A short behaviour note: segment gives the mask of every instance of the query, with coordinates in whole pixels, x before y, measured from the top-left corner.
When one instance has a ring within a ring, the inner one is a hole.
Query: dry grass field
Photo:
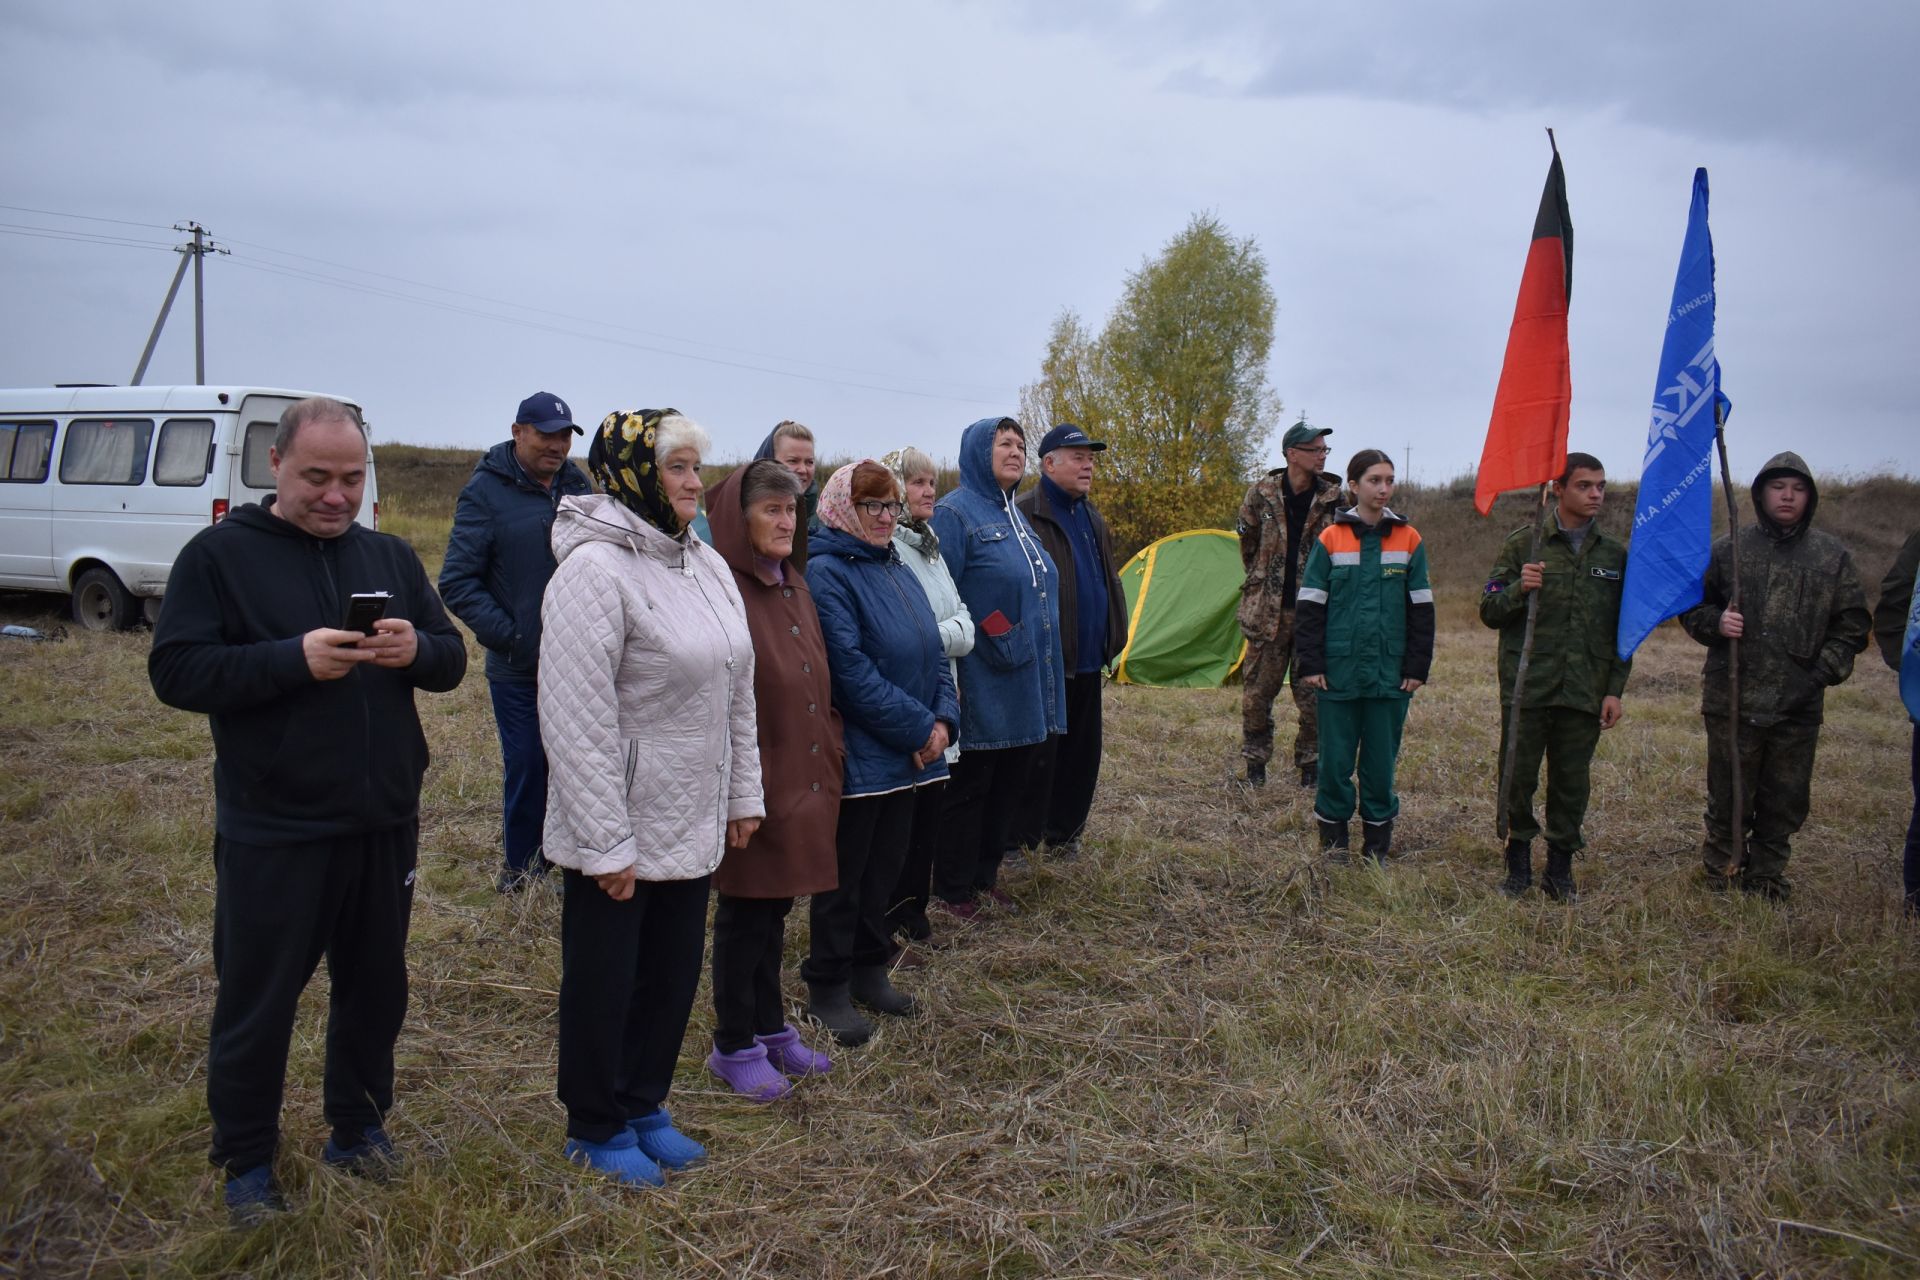
[[[0,841],[0,1251],[0,1273],[40,1276],[977,1276],[1490,1275],[1913,1276],[1920,1270],[1920,932],[1897,913],[1909,726],[1875,653],[1831,696],[1812,819],[1796,845],[1791,908],[1708,894],[1693,882],[1704,752],[1696,709],[1700,649],[1667,627],[1642,651],[1622,724],[1602,741],[1578,905],[1499,897],[1490,800],[1497,738],[1491,636],[1471,621],[1470,596],[1509,521],[1461,518],[1464,498],[1410,494],[1447,601],[1433,683],[1415,700],[1402,767],[1404,857],[1384,870],[1325,868],[1314,853],[1309,796],[1295,787],[1237,788],[1238,691],[1107,690],[1108,758],[1087,858],[1018,872],[1011,886],[1027,913],[980,928],[903,981],[925,1007],[771,1108],[736,1099],[701,1066],[712,1015],[703,986],[671,1106],[713,1159],[657,1193],[621,1193],[561,1161],[562,1114],[553,1096],[559,904],[550,894],[496,898],[497,753],[478,656],[462,689],[420,702],[432,747],[411,951],[414,985],[390,1130],[409,1159],[397,1182],[373,1186],[319,1168],[322,972],[308,990],[290,1067],[279,1172],[297,1211],[251,1235],[228,1232],[207,1150],[203,1065],[212,992],[210,747],[204,719],[160,707],[145,684],[146,633],[0,645]],[[436,571],[451,498],[470,461],[382,450],[383,525],[416,541]],[[1856,537],[1873,584],[1920,507],[1911,481],[1829,486],[1822,522]],[[51,624],[46,602],[0,598],[0,620]]]

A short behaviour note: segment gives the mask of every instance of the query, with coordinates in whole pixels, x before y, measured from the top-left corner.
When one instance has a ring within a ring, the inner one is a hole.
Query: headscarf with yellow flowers
[[[611,413],[603,420],[590,445],[587,456],[588,470],[601,488],[650,525],[675,538],[681,538],[689,527],[676,513],[664,487],[655,450],[658,428],[663,418],[680,416],[674,408]]]

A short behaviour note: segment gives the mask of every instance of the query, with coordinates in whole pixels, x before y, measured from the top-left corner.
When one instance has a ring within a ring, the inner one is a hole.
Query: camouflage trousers
[[[1249,641],[1243,668],[1243,757],[1265,765],[1272,759],[1274,728],[1272,708],[1293,663],[1293,616],[1284,613],[1277,635],[1269,642]],[[1297,716],[1297,727],[1292,757],[1297,768],[1317,761],[1319,752],[1317,697],[1315,691],[1291,684]]]
[[[1790,840],[1807,818],[1810,806],[1810,789],[1820,725],[1785,721],[1764,727],[1743,723],[1740,728],[1740,771],[1748,861],[1741,878],[1745,884],[1785,887],[1784,871],[1790,855]],[[1704,717],[1708,739],[1708,800],[1701,854],[1708,872],[1724,876],[1732,865],[1734,853],[1730,762],[1732,754],[1727,717],[1708,715]]]
[[[1536,820],[1534,803],[1544,758],[1546,769],[1545,836],[1549,847],[1576,853],[1585,846],[1582,829],[1590,794],[1590,766],[1601,732],[1599,715],[1567,707],[1537,707],[1522,709],[1512,785],[1506,800],[1510,839],[1530,842],[1542,834],[1542,825]],[[1509,707],[1503,703],[1501,745],[1496,771],[1506,758]]]

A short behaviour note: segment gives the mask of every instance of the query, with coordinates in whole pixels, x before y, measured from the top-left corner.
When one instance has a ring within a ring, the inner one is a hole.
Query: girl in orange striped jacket
[[[1386,505],[1396,484],[1391,458],[1381,450],[1366,449],[1353,456],[1346,475],[1357,503],[1338,513],[1313,546],[1299,589],[1296,610],[1296,679],[1316,690],[1320,724],[1320,765],[1315,807],[1321,846],[1335,862],[1346,862],[1350,820],[1357,801],[1363,821],[1362,856],[1377,862],[1388,856],[1399,799],[1393,785],[1402,730],[1412,695],[1428,678],[1433,653],[1435,618],[1425,550],[1418,531]]]

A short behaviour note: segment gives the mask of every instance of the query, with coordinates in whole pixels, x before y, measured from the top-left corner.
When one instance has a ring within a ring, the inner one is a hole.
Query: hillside
[[[1428,546],[1432,577],[1439,588],[1452,593],[1477,590],[1507,533],[1528,523],[1537,507],[1532,494],[1514,493],[1499,498],[1489,518],[1480,518],[1472,508],[1472,476],[1465,476],[1443,485],[1402,485],[1392,505],[1415,522]],[[1842,537],[1852,549],[1868,589],[1874,591],[1906,535],[1920,526],[1920,481],[1902,477],[1821,477],[1818,526]],[[375,446],[384,518],[398,515],[424,558],[436,563],[445,547],[431,539],[431,522],[449,520],[456,497],[478,457],[470,450],[392,444]],[[1639,488],[1629,481],[1611,486],[1601,527],[1625,537]],[[738,464],[722,464],[704,469],[710,486]],[[1715,490],[1715,530],[1725,530],[1724,504]],[[1741,520],[1752,519],[1744,482],[1740,485]],[[938,478],[942,493],[958,480],[955,473],[945,472]],[[1217,527],[1232,529],[1236,512],[1222,512]],[[842,459],[823,466],[823,477]],[[1099,481],[1096,477],[1094,499],[1099,502]],[[1131,551],[1115,548],[1123,559]]]

